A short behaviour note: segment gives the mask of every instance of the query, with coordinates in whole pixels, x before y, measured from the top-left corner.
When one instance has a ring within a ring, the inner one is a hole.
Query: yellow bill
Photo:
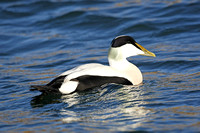
[[[140,55],[149,56],[155,57],[157,56],[153,53],[149,51],[139,44],[137,42],[136,45],[145,53]]]

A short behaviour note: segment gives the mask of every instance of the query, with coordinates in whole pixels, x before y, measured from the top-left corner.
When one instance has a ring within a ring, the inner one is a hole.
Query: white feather
[[[114,77],[112,76],[121,77],[126,77],[125,74],[109,66],[106,66],[101,64],[95,63],[90,63],[92,64],[88,64],[82,65],[80,66],[67,71],[61,74],[62,75],[67,75],[63,83],[59,89],[59,91],[63,94],[67,94],[71,93],[75,91],[79,83],[77,82],[79,81],[72,81],[70,80],[81,76],[87,75],[102,76],[107,76]]]
[[[95,64],[87,64],[88,67],[84,69],[80,69],[79,71],[75,71],[67,76],[66,79],[69,80],[76,78],[80,76],[87,75],[102,76],[109,76],[114,77],[112,76],[121,77],[125,77],[125,76],[122,72],[118,71],[115,69],[109,66],[107,66],[99,64],[93,65]]]
[[[64,75],[68,75],[72,73],[81,71],[85,69],[90,69],[94,67],[101,66],[103,65],[96,63],[91,63],[89,64],[85,64],[74,68],[64,72],[61,74],[60,75],[60,76]]]
[[[112,48],[112,47],[110,48],[108,57],[116,60],[117,61],[122,59],[126,59],[128,57],[134,56],[142,54],[144,54],[144,52],[136,47],[132,44],[128,44],[124,45],[120,47]]]
[[[64,82],[59,89],[59,91],[63,94],[69,94],[75,91],[78,85],[78,81],[69,81],[65,82],[64,80]]]

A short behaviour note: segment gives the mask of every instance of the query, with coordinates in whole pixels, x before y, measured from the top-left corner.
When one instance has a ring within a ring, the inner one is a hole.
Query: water
[[[127,132],[132,131],[163,132],[199,132],[200,130],[200,61],[200,15],[200,2],[197,0],[186,0],[178,1],[174,0],[154,1],[149,0],[141,1],[104,0],[102,1],[80,0],[75,1],[61,0],[29,0],[13,1],[0,0],[0,7],[0,104],[0,131],[21,132],[29,131],[48,132]],[[40,92],[35,92],[29,91],[31,84],[45,84],[64,71],[79,65],[92,62],[97,63],[107,64],[107,53],[111,40],[115,37],[123,34],[133,36],[137,42],[156,54],[156,58],[138,56],[128,59],[140,68],[143,73],[144,79],[144,85],[134,88],[115,85],[109,85],[102,88],[96,88],[89,91],[62,96],[49,95],[47,96],[40,95]]]

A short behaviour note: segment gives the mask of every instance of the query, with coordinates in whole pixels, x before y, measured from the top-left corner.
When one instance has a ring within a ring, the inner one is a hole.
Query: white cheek
[[[122,51],[125,57],[135,56],[138,55],[143,54],[145,53],[131,44],[127,44],[123,46],[122,47]]]

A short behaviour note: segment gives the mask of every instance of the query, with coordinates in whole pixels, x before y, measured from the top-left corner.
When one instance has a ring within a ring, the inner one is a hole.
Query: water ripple
[[[1,16],[0,20],[0,57],[0,92],[1,96],[0,101],[0,131],[21,132],[41,131],[46,132],[128,132],[136,131],[163,132],[199,132],[199,103],[200,88],[199,81],[200,76],[199,61],[199,33],[200,21],[199,17],[200,11],[200,2],[196,0],[189,1],[185,0],[179,1],[175,0],[139,1],[115,1],[109,0],[97,1],[79,0],[75,1],[61,0],[29,0],[13,1],[0,0],[0,12]],[[70,95],[40,95],[40,92],[29,92],[30,85],[35,84],[46,84],[56,76],[66,70],[82,64],[94,62],[97,63],[108,64],[107,59],[107,53],[111,41],[116,35],[126,34],[134,37],[136,41],[149,50],[155,53],[158,57],[154,58],[137,56],[129,60],[137,65],[141,70],[144,77],[144,81],[143,85],[136,87],[130,87],[114,85],[110,85],[92,89],[92,90]]]

